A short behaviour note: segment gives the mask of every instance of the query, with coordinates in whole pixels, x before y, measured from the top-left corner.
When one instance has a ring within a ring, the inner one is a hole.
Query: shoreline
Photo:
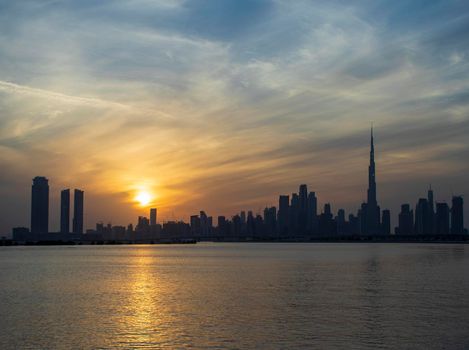
[[[33,246],[82,245],[157,245],[180,244],[195,244],[204,242],[217,243],[423,243],[446,244],[469,244],[469,235],[444,235],[402,236],[391,235],[386,237],[380,236],[359,236],[323,237],[301,238],[297,237],[277,239],[272,238],[258,239],[239,239],[211,237],[203,238],[195,238],[164,240],[120,241],[116,240],[98,240],[94,241],[82,240],[52,240],[30,241],[17,241],[10,239],[4,239],[0,240],[0,246]]]

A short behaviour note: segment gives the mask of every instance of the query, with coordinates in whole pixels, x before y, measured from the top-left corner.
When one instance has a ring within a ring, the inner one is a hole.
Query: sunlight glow
[[[135,201],[139,203],[139,205],[143,207],[149,205],[152,199],[152,195],[148,192],[144,191],[139,191],[135,197]]]

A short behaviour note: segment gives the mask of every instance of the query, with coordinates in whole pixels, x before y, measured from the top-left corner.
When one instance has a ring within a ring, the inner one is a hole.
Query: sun
[[[143,207],[148,205],[151,201],[152,200],[152,196],[149,192],[143,191],[139,191],[141,192],[138,192],[134,199],[135,199],[135,201],[139,203],[139,205]]]

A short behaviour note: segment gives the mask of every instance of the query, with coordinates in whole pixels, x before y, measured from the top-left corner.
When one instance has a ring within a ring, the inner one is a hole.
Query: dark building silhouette
[[[308,192],[306,183],[299,186],[299,192],[298,196],[299,200],[298,211],[298,233],[302,234],[306,234],[305,233],[307,229],[308,213]]]
[[[384,235],[388,235],[391,234],[391,224],[390,211],[386,209],[382,211],[382,232]]]
[[[232,218],[231,228],[230,231],[231,235],[238,239],[241,235],[242,231],[242,224],[240,215],[234,215]]]
[[[436,230],[435,230],[437,234],[449,234],[450,230],[450,211],[449,207],[447,203],[441,202],[443,203],[436,203],[436,217],[435,222]]]
[[[200,226],[201,234],[204,236],[209,236],[211,232],[212,228],[212,218],[207,216],[205,212],[206,211],[200,211]]]
[[[349,220],[348,229],[348,233],[352,235],[357,235],[360,233],[359,220],[358,216],[352,215],[354,214],[349,214]]]
[[[84,191],[75,188],[74,193],[74,207],[73,228],[73,233],[77,234],[81,234],[83,233],[83,229],[84,197]]]
[[[357,213],[359,230],[359,234],[364,235],[366,234],[367,222],[366,211],[367,213],[367,205],[366,203],[362,203]]]
[[[365,212],[366,220],[364,221],[365,227],[364,234],[375,235],[380,233],[380,210],[377,201],[376,178],[375,170],[374,151],[374,147],[373,128],[371,128],[370,153],[370,161],[368,175],[368,183],[367,200]]]
[[[410,208],[410,204],[404,204],[402,205],[401,206],[401,212],[399,213],[398,222],[398,228],[396,233],[402,235],[409,235],[413,233],[414,231],[414,221],[413,212]]]
[[[31,231],[33,234],[44,233],[48,233],[49,229],[48,227],[49,207],[49,191],[48,178],[38,176],[33,179],[32,191],[31,212]]]
[[[317,214],[317,199],[315,193],[316,192],[310,192],[308,195],[308,216],[307,218],[308,222],[308,226],[307,228],[310,233],[315,234],[316,234],[318,229]]]
[[[70,231],[70,189],[66,189],[61,191],[61,195],[60,216],[60,232],[63,233],[69,233]]]
[[[135,231],[139,233],[146,233],[150,232],[150,222],[148,218],[143,216],[139,216],[138,219],[137,225],[136,226]]]
[[[157,223],[157,209],[155,208],[151,208],[150,211],[150,224],[151,226],[155,226]]]
[[[276,207],[271,207],[269,208],[265,208],[264,211],[264,224],[265,226],[264,231],[268,237],[275,237],[277,232],[277,211]]]
[[[339,235],[343,235],[346,233],[346,229],[345,210],[343,209],[339,209],[337,213],[337,215],[335,219],[337,227],[337,232]]]
[[[190,218],[190,226],[192,235],[196,236],[200,236],[201,232],[201,223],[200,219],[198,215],[192,215]]]
[[[416,206],[415,213],[415,234],[422,235],[426,235],[431,234],[431,220],[429,203],[427,198],[420,198]]]
[[[319,234],[322,236],[332,236],[336,235],[337,232],[337,228],[335,220],[333,219],[333,215],[331,210],[331,206],[328,202],[324,206],[324,212],[320,215],[319,220]]]
[[[218,216],[217,221],[217,226],[218,228],[222,227],[226,224],[226,220],[225,216]]]
[[[298,232],[299,210],[300,209],[299,202],[299,195],[296,193],[292,193],[290,208],[289,213],[289,233],[291,234],[295,234]]]
[[[436,229],[435,218],[435,212],[433,194],[434,196],[431,186],[431,184],[427,193],[428,209],[428,218],[429,222],[428,224],[429,228],[429,232],[427,232],[431,234],[435,233]]]
[[[452,200],[451,215],[451,233],[454,234],[463,234],[464,232],[463,209],[463,198],[460,196],[453,196]]]
[[[246,213],[245,211],[241,211],[240,214],[241,225],[244,226],[246,223]]]
[[[279,198],[278,222],[278,226],[279,234],[282,235],[286,235],[288,234],[289,226],[289,196],[287,195],[280,195]]]

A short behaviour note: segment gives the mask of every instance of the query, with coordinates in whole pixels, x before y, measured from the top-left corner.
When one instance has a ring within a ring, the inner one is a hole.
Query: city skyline
[[[31,201],[31,228],[17,227],[12,229],[13,239],[17,241],[72,239],[90,241],[109,241],[152,242],[164,239],[271,240],[297,239],[306,241],[321,237],[383,237],[392,235],[405,236],[460,235],[467,234],[464,224],[464,212],[463,197],[453,195],[451,208],[445,201],[435,201],[432,186],[427,190],[427,197],[419,197],[414,211],[408,203],[401,204],[397,225],[392,229],[392,216],[389,209],[381,209],[377,197],[377,191],[374,135],[372,126],[370,131],[367,200],[361,203],[357,211],[347,213],[342,207],[334,211],[330,202],[325,203],[322,212],[318,207],[318,202],[315,191],[309,192],[306,184],[299,185],[299,191],[290,195],[278,195],[278,206],[265,207],[262,215],[251,210],[243,210],[230,216],[218,215],[215,227],[214,218],[201,209],[199,215],[191,215],[189,221],[179,220],[171,220],[159,224],[157,220],[157,208],[150,208],[148,216],[138,216],[137,224],[119,225],[105,224],[101,221],[96,223],[96,228],[84,230],[84,191],[74,189],[73,230],[69,231],[70,207],[70,189],[61,190],[60,215],[60,236],[53,234],[49,228],[49,186],[48,179],[42,176],[37,176],[33,179]],[[141,193],[135,198],[144,206],[149,204],[149,193]]]
[[[366,200],[367,175],[362,171],[367,164],[368,143],[364,137],[372,120],[380,143],[376,159],[380,184],[379,201],[396,214],[402,204],[420,196],[432,184],[437,200],[468,194],[469,114],[467,101],[469,80],[467,29],[467,4],[459,1],[405,2],[379,3],[369,2],[247,1],[221,0],[213,3],[181,0],[151,2],[139,0],[100,4],[89,2],[2,1],[0,55],[0,161],[2,168],[0,187],[0,232],[29,223],[30,195],[24,185],[39,173],[53,180],[50,188],[51,214],[60,210],[60,189],[86,187],[85,228],[96,222],[131,222],[151,206],[158,206],[160,219],[187,219],[201,207],[215,215],[236,212],[245,207],[258,211],[277,202],[272,193],[289,193],[301,182],[317,190],[320,205],[328,201],[349,212],[357,210],[356,203]],[[60,219],[53,215],[50,222],[51,230],[60,230]],[[135,200],[141,191],[146,205],[141,207]]]

